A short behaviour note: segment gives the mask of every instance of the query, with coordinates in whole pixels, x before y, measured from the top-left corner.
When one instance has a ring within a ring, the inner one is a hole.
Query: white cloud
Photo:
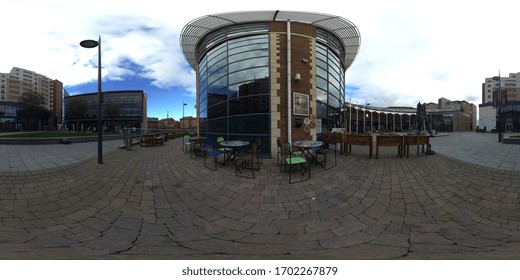
[[[352,21],[361,31],[361,48],[355,62],[346,73],[347,84],[359,88],[354,98],[363,102],[367,101],[376,106],[408,105],[413,107],[416,102],[434,102],[442,96],[453,100],[462,99],[479,103],[481,84],[485,77],[496,75],[500,68],[503,75],[520,71],[518,55],[519,44],[516,39],[517,12],[520,5],[512,1],[453,1],[441,0],[426,2],[400,0],[392,1],[345,1],[338,7],[338,1],[324,1],[320,6],[314,1],[302,1],[296,6],[290,1],[202,1],[185,4],[186,8],[160,0],[60,1],[17,0],[9,2],[0,19],[4,39],[0,56],[0,72],[7,72],[15,65],[61,80],[68,86],[94,81],[97,77],[97,51],[80,48],[78,43],[84,39],[97,39],[98,34],[102,36],[102,58],[104,79],[120,80],[137,76],[152,79],[155,86],[162,88],[181,87],[195,93],[195,74],[185,61],[179,46],[179,34],[186,23],[201,16],[217,13],[246,10],[292,10],[306,6],[306,10],[337,15]]]

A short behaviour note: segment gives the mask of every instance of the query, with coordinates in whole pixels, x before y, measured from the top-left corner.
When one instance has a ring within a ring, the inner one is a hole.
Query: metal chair
[[[216,171],[217,169],[218,162],[218,158],[219,156],[225,154],[217,149],[216,144],[213,138],[206,138],[205,142],[204,143],[204,166],[209,169]],[[206,161],[208,157],[212,157],[214,160],[214,168],[211,168],[207,166]]]
[[[282,161],[281,170],[289,173],[289,183],[293,183],[302,182],[310,179],[311,166],[309,161],[306,160],[306,158],[302,156],[298,156],[292,152],[292,149],[290,144],[286,142],[282,146],[281,152]],[[292,173],[298,170],[298,167],[300,167],[301,175],[300,177],[301,179],[297,181],[293,181],[292,177]],[[307,174],[307,178],[304,177],[305,174]]]
[[[324,144],[321,148],[321,149],[317,151],[317,155],[322,155],[324,159],[323,162],[323,166],[325,170],[331,169],[331,168],[336,166],[337,162],[337,150],[338,144],[340,141],[340,136],[339,134],[337,138],[335,135],[324,134],[323,139]],[[327,159],[330,154],[330,156],[334,155],[334,165],[331,166],[327,168]],[[332,150],[331,145],[335,146]]]
[[[193,147],[193,141],[191,139],[190,135],[186,134],[187,135],[183,136],[183,151],[186,153],[190,152],[192,147]]]
[[[237,163],[241,165],[241,169],[250,169],[251,171],[251,177],[254,178],[254,170],[259,171],[260,169],[260,164],[261,164],[259,156],[259,149],[258,144],[259,143],[255,142],[251,144],[251,148],[246,152],[242,154],[238,160],[241,162]],[[241,175],[236,174],[237,176],[242,177],[247,177],[242,175],[242,173],[239,174]]]

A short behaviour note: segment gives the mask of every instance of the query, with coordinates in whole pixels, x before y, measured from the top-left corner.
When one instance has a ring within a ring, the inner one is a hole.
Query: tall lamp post
[[[103,163],[102,158],[102,105],[103,101],[101,83],[101,39],[100,35],[98,41],[92,40],[84,40],[80,42],[80,46],[87,48],[93,48],[98,47],[98,110],[97,117],[98,121],[97,128],[98,135],[97,139],[98,145],[98,163],[101,164]]]
[[[498,88],[496,110],[496,127],[498,135],[498,142],[502,142],[502,137],[500,119],[501,95],[501,87],[500,74],[499,72],[499,76],[495,76],[492,78],[493,80],[498,81]]]

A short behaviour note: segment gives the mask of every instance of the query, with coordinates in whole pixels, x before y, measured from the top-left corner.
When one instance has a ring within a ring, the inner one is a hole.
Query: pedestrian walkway
[[[467,162],[483,166],[506,170],[513,170],[520,171],[520,145],[512,144],[505,144],[498,142],[498,134],[492,133],[459,132],[461,133],[451,133],[446,136],[430,138],[433,146],[433,150],[444,155]],[[509,135],[505,134],[506,138]]]
[[[287,175],[280,172],[275,160],[266,160],[254,179],[237,177],[230,165],[214,171],[204,168],[201,160],[193,160],[182,151],[182,139],[171,140],[159,147],[136,147],[131,150],[115,150],[104,155],[104,164],[97,164],[95,151],[85,160],[52,168],[27,171],[12,170],[0,171],[0,259],[296,259],[520,259],[520,172],[480,165],[449,157],[450,149],[442,147],[441,143],[461,143],[461,148],[479,142],[477,133],[459,136],[455,134],[432,139],[433,149],[438,154],[399,158],[393,149],[381,149],[379,159],[369,159],[362,147],[355,148],[350,156],[338,156],[337,166],[329,170],[313,166],[311,179],[302,183],[289,184]],[[462,152],[452,152],[451,156],[460,156]]]
[[[21,171],[33,171],[64,166],[83,161],[97,156],[97,141],[91,142],[77,143],[68,145],[64,144],[19,145],[4,145],[0,144],[0,154],[2,155],[0,159],[0,171],[10,171],[14,172]],[[123,144],[123,140],[112,140],[103,142],[103,154],[115,151],[119,145]]]

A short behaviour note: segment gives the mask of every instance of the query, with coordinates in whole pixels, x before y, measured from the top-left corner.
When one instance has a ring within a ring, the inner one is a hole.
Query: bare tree
[[[105,107],[105,113],[108,118],[112,121],[112,133],[114,130],[114,121],[116,117],[120,116],[120,111],[118,106],[114,104],[107,104]]]
[[[75,99],[68,99],[65,105],[66,106],[65,111],[66,119],[69,120],[76,120],[76,130],[79,134],[79,119],[83,118],[85,115],[87,111],[87,104],[84,100],[73,98]]]
[[[20,107],[20,110],[24,116],[25,115],[29,117],[29,129],[32,133],[32,127],[33,117],[39,112],[44,109],[44,99],[43,95],[37,92],[30,90],[32,91],[24,92],[18,99],[18,103]]]

